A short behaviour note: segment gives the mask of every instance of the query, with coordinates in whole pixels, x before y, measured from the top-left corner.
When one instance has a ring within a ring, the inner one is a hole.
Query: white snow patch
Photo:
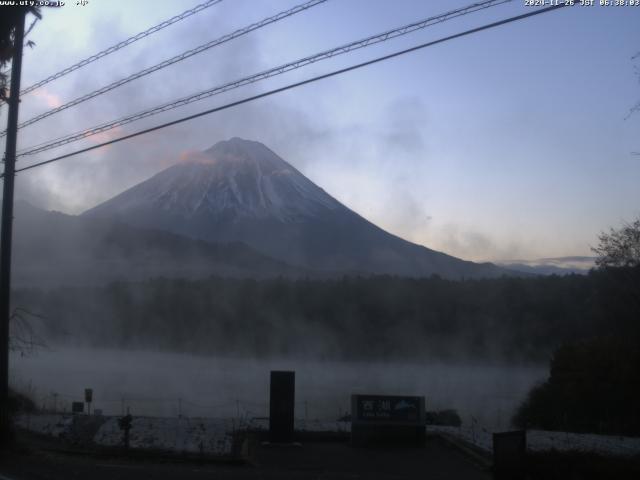
[[[606,456],[635,456],[640,455],[640,438],[634,437],[615,436],[534,430],[527,430],[527,449],[532,452],[551,451],[575,451],[589,453],[595,453]],[[492,453],[492,432],[482,428],[468,426],[458,427],[428,426],[428,431],[447,434],[472,444],[488,453]]]
[[[227,456],[233,454],[233,436],[235,432],[246,430],[269,430],[268,418],[247,418],[243,419],[219,418],[206,418],[134,417],[130,434],[130,447],[178,452],[201,453],[206,455]],[[640,437],[630,437],[529,430],[527,434],[527,449],[532,452],[551,451],[574,451],[604,455],[629,457],[640,455]],[[73,419],[71,415],[51,414],[24,415],[16,416],[15,422],[17,426],[42,434],[58,437],[71,433]],[[492,432],[479,426],[446,427],[442,426],[427,426],[427,432],[440,433],[460,439],[492,454]],[[295,426],[296,431],[349,433],[350,422],[296,419]],[[95,435],[93,439],[96,444],[107,446],[122,446],[123,433],[118,424],[118,417],[109,417]]]
[[[294,430],[302,432],[317,432],[340,433],[346,433],[350,432],[351,428],[350,422],[333,421],[329,421],[317,419],[294,419]],[[244,428],[250,430],[269,430],[269,422],[268,418],[252,418],[247,420],[243,427]]]
[[[233,434],[242,428],[246,428],[246,424],[234,419],[195,418],[133,417],[129,440],[131,448],[193,453],[218,456],[229,456],[233,454]],[[44,414],[28,415],[16,416],[15,424],[19,427],[41,434],[57,437],[65,436],[73,432],[73,416],[60,414]],[[118,417],[108,417],[93,438],[94,443],[105,446],[123,446],[123,433],[118,424]]]
[[[232,454],[233,440],[233,433],[240,425],[230,419],[192,418],[183,418],[134,417],[130,433],[130,447],[135,448],[194,453],[202,453],[208,455],[227,456]],[[118,418],[112,417],[107,420],[98,431],[94,437],[94,442],[100,445],[109,446],[123,446],[123,433],[118,424]]]
[[[73,424],[73,420],[71,416],[58,414],[39,414],[35,415],[27,414],[19,415],[14,419],[15,425],[21,428],[38,433],[51,436],[58,437],[69,432]]]

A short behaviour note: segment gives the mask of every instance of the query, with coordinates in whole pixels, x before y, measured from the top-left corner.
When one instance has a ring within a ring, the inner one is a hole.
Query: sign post
[[[91,410],[92,396],[93,392],[91,388],[86,388],[85,391],[85,401],[87,405],[88,414],[91,415]]]
[[[73,402],[72,403],[72,414],[82,414],[84,411],[84,402],[81,402],[75,401]]]

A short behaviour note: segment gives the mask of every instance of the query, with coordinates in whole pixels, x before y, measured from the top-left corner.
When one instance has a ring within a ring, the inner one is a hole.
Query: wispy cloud
[[[57,108],[61,106],[62,102],[61,98],[57,95],[51,92],[47,88],[43,87],[32,92],[32,96],[38,99],[40,103],[50,108]]]

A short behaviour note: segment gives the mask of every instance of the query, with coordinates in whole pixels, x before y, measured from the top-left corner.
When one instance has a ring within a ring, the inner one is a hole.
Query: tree
[[[9,350],[18,353],[22,356],[28,355],[40,348],[46,348],[47,344],[38,334],[34,324],[33,320],[44,320],[43,316],[33,313],[22,307],[17,307],[13,312],[10,318],[11,331],[9,338]]]
[[[618,229],[611,228],[608,233],[603,231],[599,236],[599,245],[591,250],[597,255],[596,264],[604,274],[601,280],[599,289],[604,300],[603,306],[608,314],[607,322],[617,316],[615,324],[624,325],[624,329],[629,333],[633,332],[634,338],[640,338],[640,324],[637,320],[640,316],[640,216],[631,223],[625,223]]]
[[[632,106],[628,114],[627,118],[628,118],[635,113],[640,112],[640,101],[639,101],[633,106]],[[634,64],[634,70],[639,82],[640,82],[640,65],[636,64],[635,66]],[[637,52],[632,58],[632,60],[636,61],[640,60],[640,52]]]
[[[550,363],[550,375],[547,381],[533,388],[513,418],[513,423],[520,428],[533,428],[616,435],[640,436],[640,403],[636,401],[640,393],[640,346],[631,338],[609,336],[565,344],[556,350]]]
[[[596,261],[596,265],[601,268],[614,267],[635,267],[640,266],[640,217],[630,223],[624,223],[622,227],[618,229],[611,228],[608,232],[602,232],[599,236],[599,245],[591,249],[597,256]]]

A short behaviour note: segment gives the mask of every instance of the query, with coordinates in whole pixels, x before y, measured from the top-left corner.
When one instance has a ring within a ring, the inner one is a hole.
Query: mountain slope
[[[175,165],[84,213],[84,217],[113,219],[133,225],[169,231],[208,241],[221,242],[240,241],[268,255],[292,264],[319,270],[338,271],[353,271],[418,276],[437,274],[450,278],[499,276],[508,272],[494,265],[468,262],[406,241],[381,229],[343,205],[262,144],[237,138],[218,143],[204,153],[192,154],[189,160]]]
[[[94,285],[117,280],[131,281],[161,276],[175,278],[203,278],[215,275],[238,277],[261,278],[276,276],[308,276],[309,272],[270,258],[241,243],[217,244],[201,241],[163,231],[137,228],[126,224],[105,219],[84,218],[55,212],[44,211],[24,202],[16,202],[13,277],[15,286]]]

